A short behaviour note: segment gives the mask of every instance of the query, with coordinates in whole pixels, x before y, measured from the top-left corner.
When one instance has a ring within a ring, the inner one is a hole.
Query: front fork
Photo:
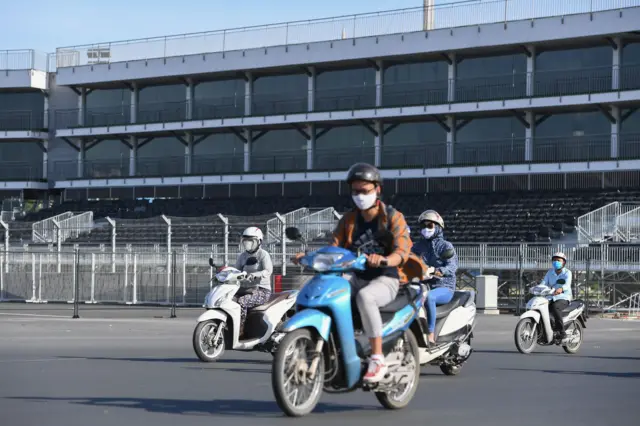
[[[318,338],[316,345],[314,357],[308,371],[310,379],[313,380],[317,372],[318,365],[321,357],[324,341],[322,338]]]

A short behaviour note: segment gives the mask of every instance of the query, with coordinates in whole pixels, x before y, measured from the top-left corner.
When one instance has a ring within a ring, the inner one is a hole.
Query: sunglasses
[[[372,193],[377,188],[373,187],[375,188],[363,189],[351,189],[351,194],[355,196],[356,195],[366,195]]]
[[[432,222],[422,222],[420,225],[422,229],[433,229],[435,226],[436,225]]]

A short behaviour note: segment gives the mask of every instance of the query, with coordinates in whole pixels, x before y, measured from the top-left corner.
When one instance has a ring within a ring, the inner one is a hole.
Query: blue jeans
[[[429,333],[433,333],[435,329],[436,319],[436,305],[443,305],[449,303],[452,299],[454,293],[451,289],[444,287],[438,287],[431,290],[428,294],[426,302],[428,322],[428,329]]]

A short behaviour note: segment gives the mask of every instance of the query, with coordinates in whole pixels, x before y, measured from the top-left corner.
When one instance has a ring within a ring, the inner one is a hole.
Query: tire
[[[215,362],[221,358],[225,351],[225,340],[223,336],[220,340],[220,342],[212,353],[207,353],[202,346],[203,340],[203,336],[202,336],[208,327],[212,326],[216,329],[221,326],[222,322],[219,320],[209,320],[199,323],[195,328],[192,339],[193,349],[200,360],[204,362]]]
[[[307,340],[310,344],[311,350],[315,350],[315,345],[319,337],[315,337],[309,329],[298,329],[289,333],[282,339],[274,356],[272,367],[272,388],[277,404],[284,413],[290,417],[299,417],[304,416],[312,412],[315,408],[321,397],[323,390],[325,371],[324,355],[321,351],[314,383],[308,399],[304,404],[296,406],[287,398],[287,392],[285,388],[286,370],[285,364],[289,347],[294,345],[300,340]]]
[[[442,364],[441,363],[440,368],[442,372],[443,373],[448,376],[455,376],[459,374],[463,366],[459,365],[455,366]]]
[[[382,392],[375,392],[375,396],[384,408],[393,410],[405,408],[412,400],[419,386],[421,366],[420,367],[419,346],[416,338],[412,331],[409,329],[405,331],[404,336],[405,342],[409,343],[410,350],[414,360],[415,367],[413,380],[409,384],[410,389],[404,392],[401,400],[393,399],[388,393]]]
[[[570,346],[565,344],[563,347],[564,351],[569,354],[576,354],[581,346],[581,345],[583,341],[583,330],[582,326],[579,321],[573,321],[572,324],[574,328],[575,332],[576,330],[579,335],[579,338],[577,344]]]
[[[538,333],[537,327],[535,321],[531,318],[524,318],[519,321],[516,326],[514,333],[514,339],[516,347],[519,352],[523,354],[529,354],[534,351],[537,345]],[[527,326],[533,327],[533,332],[532,341],[531,345],[527,348],[521,340],[521,336],[523,329]]]

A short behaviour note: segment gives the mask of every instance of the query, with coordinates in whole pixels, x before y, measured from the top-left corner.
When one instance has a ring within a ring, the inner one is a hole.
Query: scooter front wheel
[[[518,351],[523,354],[529,354],[536,348],[538,336],[537,325],[535,321],[531,318],[524,318],[517,323],[514,334],[515,345]]]
[[[318,337],[313,336],[309,329],[298,329],[289,333],[283,338],[274,355],[272,367],[272,387],[277,404],[286,415],[292,417],[298,417],[306,415],[313,411],[321,397],[323,388],[325,374],[323,353],[315,354]],[[319,357],[315,374],[311,375],[310,369],[315,356]]]
[[[199,323],[196,327],[193,334],[192,341],[194,350],[199,359],[204,362],[215,362],[224,354],[225,348],[225,342],[224,337],[221,332],[219,338],[216,342],[213,341],[218,333],[218,329],[222,326],[222,322],[219,320],[209,320]]]

